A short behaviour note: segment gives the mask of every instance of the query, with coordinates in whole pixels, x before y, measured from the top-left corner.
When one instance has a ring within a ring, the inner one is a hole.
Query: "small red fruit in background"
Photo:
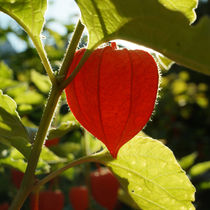
[[[24,175],[24,173],[15,169],[11,169],[11,175],[12,183],[17,187],[15,188],[20,188],[21,183]]]
[[[77,187],[72,187],[69,192],[69,199],[72,206],[74,210],[87,210],[88,208],[88,190],[86,186],[75,186]]]
[[[114,209],[116,206],[118,199],[119,182],[118,181],[111,172],[108,168],[102,167],[91,173],[90,177],[91,191],[93,198],[102,206],[106,208],[108,209],[106,210],[114,210]]]
[[[55,145],[58,144],[59,140],[59,138],[53,138],[55,139],[50,139],[45,141],[45,145],[46,147],[50,147]]]
[[[9,208],[9,204],[7,202],[3,202],[5,203],[0,204],[0,210],[8,210]]]
[[[30,204],[31,210],[62,210],[64,206],[64,197],[63,193],[59,190],[53,191],[50,190],[46,191],[42,191],[39,193],[39,197],[37,199],[36,195],[33,194],[30,198]]]
[[[80,124],[106,145],[112,156],[116,158],[118,151],[121,147],[123,145],[137,134],[145,125],[151,116],[155,103],[158,87],[158,79],[159,81],[158,69],[155,61],[151,55],[145,51],[139,50],[115,49],[115,46],[111,47],[107,46],[108,47],[96,49],[90,56],[82,67],[80,71],[69,86],[65,90],[68,104],[71,110]],[[72,63],[68,72],[68,76],[71,74],[81,59],[86,49],[81,49],[76,52]]]

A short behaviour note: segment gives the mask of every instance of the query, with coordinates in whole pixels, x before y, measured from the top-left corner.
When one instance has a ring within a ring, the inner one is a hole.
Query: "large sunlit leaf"
[[[42,30],[42,29],[44,22],[44,14],[46,10],[47,6],[47,0],[0,0],[0,11],[1,11],[7,14],[13,18],[23,27],[26,32],[32,36],[39,36]]]
[[[113,172],[118,178],[124,190],[128,192],[131,197],[140,208],[145,210],[152,209],[158,210],[161,209],[168,209],[172,210],[183,209],[190,210],[195,208],[191,202],[194,200],[195,189],[182,169],[177,162],[171,150],[170,150],[160,142],[147,137],[137,136],[136,137],[124,145],[119,151],[117,159],[113,159],[108,152],[100,157],[99,161],[110,167]]]
[[[197,25],[190,26],[190,23],[195,19],[194,9],[197,5],[197,1],[182,0],[176,1],[170,0],[164,0],[160,1],[156,0],[103,0],[75,0],[80,8],[83,22],[87,27],[89,34],[89,48],[95,47],[104,42],[116,39],[121,39],[133,42],[153,49],[161,53],[170,59],[180,64],[200,72],[210,75],[210,61],[209,57],[210,51],[210,18],[206,17],[202,18]]]
[[[29,141],[29,137],[27,132],[21,121],[19,116],[16,110],[16,105],[15,101],[8,96],[3,94],[1,90],[0,91],[0,142],[7,145],[11,145],[15,147],[18,150],[26,157],[28,157],[30,151],[29,147],[30,147]]]

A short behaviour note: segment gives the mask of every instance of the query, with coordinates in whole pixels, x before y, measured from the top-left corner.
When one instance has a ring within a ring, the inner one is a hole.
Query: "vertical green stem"
[[[26,170],[20,189],[17,194],[10,208],[10,210],[19,210],[22,206],[25,200],[31,191],[32,188],[34,184],[34,176],[37,165],[42,148],[42,147],[52,120],[56,106],[62,91],[57,87],[53,86],[50,95],[49,94],[48,102],[45,108],[40,124],[40,126],[35,139],[34,144],[32,147],[31,153],[29,158],[28,163]]]
[[[91,168],[90,167],[90,163],[86,163],[85,165],[84,163],[84,170],[85,176],[85,180],[88,191],[88,197],[89,203],[88,201],[89,207],[88,205],[88,210],[93,210],[92,206],[91,205],[91,198],[92,198],[91,194],[90,179],[90,172]],[[83,152],[85,156],[89,156],[90,154],[89,142],[87,138],[88,138],[88,133],[85,129],[84,131],[84,135],[83,142]]]
[[[73,35],[71,40],[67,48],[65,57],[64,57],[61,68],[59,72],[59,76],[65,76],[67,73],[69,66],[73,59],[75,51],[78,45],[78,43],[82,34],[84,29],[84,25],[82,24],[80,20],[79,20],[76,26],[76,28]]]
[[[52,83],[56,83],[56,77],[55,77],[52,69],[46,54],[46,52],[41,41],[39,37],[37,37],[31,36],[31,38],[35,46],[40,58],[41,59],[45,69]]]
[[[65,75],[72,60],[76,46],[77,46],[84,28],[80,21],[77,25],[76,32],[73,36],[72,40],[69,47],[68,47],[64,61],[61,67],[61,70],[59,74],[60,78],[61,78],[59,82],[54,75],[47,57],[42,44],[40,40],[33,36],[33,41],[36,47],[40,57],[47,72],[51,80],[52,84],[52,89],[49,96],[40,124],[30,155],[27,166],[25,174],[22,181],[21,186],[16,196],[11,205],[10,210],[19,210],[22,206],[29,194],[33,189],[35,177],[35,172],[39,158],[41,153],[42,147],[53,118],[58,101],[60,96],[62,92],[65,87],[61,84],[65,82]],[[76,76],[76,74],[73,75]],[[59,84],[60,81],[60,86]]]

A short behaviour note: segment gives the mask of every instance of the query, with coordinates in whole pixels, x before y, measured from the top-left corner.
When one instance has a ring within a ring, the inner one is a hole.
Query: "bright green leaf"
[[[28,90],[28,91],[21,93],[23,94],[18,95],[14,98],[17,104],[24,104],[39,105],[44,103],[44,99],[43,95],[40,94],[34,90]]]
[[[3,62],[0,62],[0,89],[5,89],[9,87],[14,86],[18,84],[18,82],[13,80],[13,73],[11,69]]]
[[[26,114],[30,112],[34,111],[32,105],[28,104],[21,104],[18,108],[18,112],[21,114]]]
[[[86,148],[86,152],[88,155],[99,151],[103,148],[105,147],[103,143],[97,139],[91,134],[89,132],[85,131],[86,132],[85,134],[85,138],[86,144],[85,142]]]
[[[137,136],[124,145],[119,151],[117,159],[113,159],[108,152],[100,157],[99,161],[110,167],[113,172],[118,178],[124,190],[127,191],[132,198],[140,208],[145,210],[152,209],[158,210],[159,209],[169,209],[171,210],[184,209],[188,210],[195,209],[191,201],[194,201],[194,197],[195,189],[182,169],[177,162],[171,150],[170,150],[160,142],[147,137]]]
[[[45,0],[10,0],[4,1],[6,0],[0,0],[0,11],[1,11],[7,14],[16,20],[24,29],[27,33],[34,37],[39,36],[42,30],[44,22],[44,16],[47,6],[47,1]]]
[[[182,168],[185,169],[186,169],[193,165],[194,162],[198,155],[197,152],[193,152],[195,153],[192,153],[180,159],[179,163]]]
[[[18,84],[18,82],[11,79],[4,78],[0,77],[0,89],[4,90],[5,89],[9,87],[14,86]]]
[[[13,73],[11,69],[3,62],[0,62],[0,78],[11,79],[13,79]]]
[[[23,95],[25,91],[26,92],[29,88],[29,87],[28,83],[24,82],[23,83],[19,83],[16,85],[8,88],[6,92],[9,96],[13,98],[18,97],[18,95]]]
[[[161,68],[165,68],[163,69],[169,70],[174,63],[174,62],[166,57],[161,55],[158,55],[156,56],[159,62],[159,65],[163,67]]]
[[[65,142],[61,144],[57,144],[56,146],[51,147],[51,150],[56,154],[60,156],[69,159],[67,160],[72,160],[73,158],[73,154],[78,154],[81,150],[81,145],[79,143],[69,142]]]
[[[27,166],[27,164],[25,160],[25,157],[18,151],[13,148],[9,149],[11,150],[7,150],[8,154],[0,159],[0,164],[6,165],[17,169],[24,173]],[[37,174],[49,173],[50,171],[50,166],[47,162],[42,159],[40,159],[37,166],[36,173]]]
[[[42,160],[50,164],[58,163],[61,162],[65,162],[65,159],[63,158],[61,158],[56,155],[50,150],[46,147],[43,147],[40,157],[40,160]]]
[[[16,105],[15,101],[10,98],[9,96],[5,95],[4,96],[1,90],[0,93],[0,142],[7,145],[11,145],[21,152],[24,156],[28,157],[30,150],[29,137],[27,132],[21,121],[19,116],[17,112],[16,111]]]
[[[60,126],[57,128],[52,128],[49,132],[48,137],[49,141],[51,139],[57,138],[60,138],[66,134],[70,131],[77,127],[78,127],[80,126],[73,121],[68,121],[66,122],[62,122]]]
[[[71,181],[74,179],[74,168],[70,168],[66,170],[61,174],[61,176],[66,178],[67,179]]]
[[[12,148],[10,149],[1,151],[0,166],[1,164],[10,166],[19,170],[23,172],[25,172],[25,171],[27,164],[25,160],[25,157],[18,151]],[[49,164],[64,162],[64,159],[57,156],[47,148],[43,148],[39,161],[37,166],[36,173],[37,174],[49,173],[51,168]]]
[[[63,116],[61,116],[61,121],[64,122],[69,121],[73,121],[77,124],[79,125],[78,121],[76,120],[72,112],[69,112]]]
[[[195,165],[191,168],[189,172],[191,176],[197,176],[202,174],[209,170],[210,170],[210,161],[206,161],[206,162],[199,163]]]
[[[18,151],[13,148],[12,148],[10,149],[9,149],[1,151],[0,165],[6,165],[15,168],[24,173],[27,166],[27,164],[25,160],[25,157]],[[50,171],[50,166],[47,162],[42,159],[40,159],[37,166],[36,173],[37,174],[49,173]]]
[[[196,15],[194,9],[197,8],[198,0],[159,0],[160,4],[161,3],[167,8],[174,11],[178,11],[183,13],[190,21],[190,23],[194,22],[196,18]]]
[[[200,72],[210,75],[210,61],[209,57],[210,51],[210,18],[206,17],[202,18],[198,24],[193,26],[189,25],[193,19],[194,8],[198,2],[193,0],[191,4],[188,0],[171,1],[161,0],[166,3],[167,8],[161,4],[159,0],[122,0],[77,0],[77,3],[81,11],[83,22],[87,27],[89,34],[89,48],[93,48],[105,42],[116,39],[121,39],[133,42],[154,49],[170,59],[180,64]],[[174,6],[169,6],[169,3],[173,3]],[[187,18],[186,17],[190,18],[190,22]]]
[[[38,72],[37,72],[34,70],[32,70],[31,73],[31,80],[41,92],[45,93],[49,93],[51,87],[51,83],[48,76],[43,75]]]
[[[129,194],[120,188],[120,190],[118,192],[118,199],[122,202],[126,204],[134,209],[139,209],[135,202],[133,201]]]
[[[7,89],[6,93],[14,99],[18,105],[23,105],[25,106],[21,108],[24,108],[28,110],[30,110],[31,109],[31,105],[36,105],[43,104],[44,100],[44,99],[43,95],[39,93],[32,89],[30,89],[28,83],[24,82],[25,83],[19,83],[16,85]],[[29,104],[30,106],[28,106]]]
[[[1,164],[10,166],[17,169],[22,172],[24,173],[26,168],[26,162],[24,160],[24,156],[16,150],[14,149],[10,149],[12,150],[8,150],[4,152],[7,153],[7,155],[5,155],[5,157],[0,158],[0,166]],[[3,152],[5,151],[1,151]]]

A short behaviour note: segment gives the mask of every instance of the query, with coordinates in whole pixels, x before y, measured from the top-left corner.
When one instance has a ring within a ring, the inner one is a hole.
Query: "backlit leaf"
[[[48,76],[40,74],[40,73],[34,70],[32,70],[31,73],[31,80],[37,87],[40,91],[44,93],[48,93],[50,91],[51,85],[50,81]]]
[[[188,210],[195,209],[191,202],[194,201],[194,197],[195,189],[182,169],[177,162],[172,152],[160,142],[147,137],[137,136],[136,137],[124,145],[119,151],[117,159],[113,159],[109,154],[103,155],[98,159],[103,163],[109,167],[118,178],[124,190],[128,192],[131,197],[140,208],[145,210],[152,209],[158,210],[161,209],[169,209],[171,210],[184,209]]]
[[[195,21],[196,17],[195,11],[193,10],[197,7],[198,1],[199,0],[159,0],[159,2],[165,6],[167,8],[174,11],[178,11],[183,13],[190,21],[191,23]]]
[[[30,151],[29,147],[30,147],[29,141],[29,137],[27,132],[21,121],[19,116],[16,110],[16,105],[15,101],[10,98],[9,96],[5,95],[4,96],[1,90],[0,93],[0,142],[7,145],[11,145],[21,152],[24,156],[28,157]]]
[[[47,7],[47,1],[45,0],[0,0],[0,11],[1,11],[9,15],[13,18],[23,27],[26,32],[32,36],[39,36],[42,30],[43,25],[44,21],[44,14]]]
[[[77,127],[78,127],[80,126],[73,121],[68,121],[66,122],[62,122],[60,126],[56,128],[52,128],[49,132],[48,137],[49,141],[51,139],[57,138],[60,138],[69,132],[73,129]]]
[[[154,49],[177,63],[206,74],[210,75],[210,61],[209,57],[210,51],[210,18],[204,16],[197,25],[191,26],[189,25],[195,18],[194,10],[198,2],[194,0],[193,1],[185,0],[181,1],[165,0],[160,1],[156,0],[123,0],[76,0],[81,11],[83,22],[87,27],[89,34],[89,48],[95,47],[105,42],[116,39],[121,39],[133,42]]]

